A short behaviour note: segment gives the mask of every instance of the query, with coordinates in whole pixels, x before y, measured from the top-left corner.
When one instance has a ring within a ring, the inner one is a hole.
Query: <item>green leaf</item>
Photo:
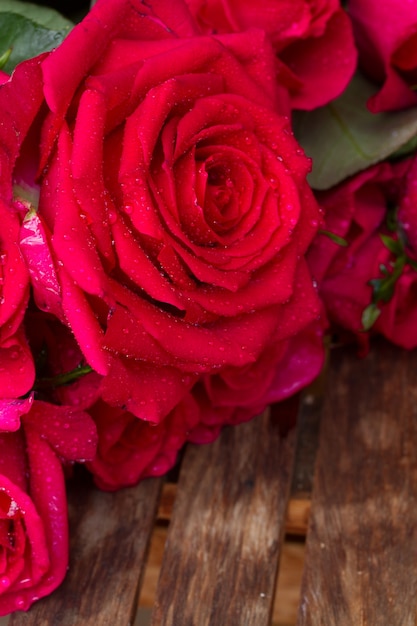
[[[391,155],[391,158],[401,158],[409,155],[415,152],[417,148],[417,135],[412,137],[402,146]]]
[[[319,229],[319,234],[326,236],[333,241],[333,242],[342,247],[347,247],[348,243],[345,239],[338,235],[332,232],[327,230],[321,229],[320,231]]]
[[[56,47],[61,43],[73,26],[73,24],[52,9],[14,0],[1,0],[0,7],[0,56],[4,57],[9,51],[9,57],[5,59],[3,70],[10,74],[19,62],[34,57],[43,52],[48,51]]]
[[[371,279],[369,282],[373,289],[373,295],[372,297],[373,303],[383,302],[387,303],[393,297],[396,284],[401,275],[404,268],[407,262],[407,258],[404,252],[402,251],[401,255],[397,257],[393,266],[393,271],[387,274],[382,278]]]
[[[383,278],[377,279],[371,279],[369,282],[373,289],[373,298],[374,303],[383,302],[387,303],[392,297],[394,293],[395,281],[392,274],[388,276]]]
[[[401,242],[391,237],[381,233],[380,237],[386,248],[395,255],[398,256],[403,254],[404,252],[403,246],[402,246]]]
[[[13,49],[9,48],[0,56],[0,70],[4,70],[3,69],[7,63],[11,55]]]
[[[39,25],[51,30],[56,30],[56,31],[73,28],[73,23],[56,11],[48,7],[38,5],[17,0],[1,0],[0,5],[0,13],[14,13],[23,16]]]
[[[308,156],[312,158],[313,168],[308,181],[314,189],[328,189],[350,176],[388,157],[410,141],[417,133],[417,107],[396,112],[373,114],[366,108],[366,101],[378,89],[361,75],[357,73],[341,97],[327,105],[310,112],[295,112],[293,117],[295,135]]]
[[[370,329],[378,318],[381,313],[381,311],[376,304],[372,303],[365,308],[362,314],[362,322],[363,330],[366,331],[370,330]]]
[[[89,365],[81,365],[81,364],[73,370],[65,373],[60,374],[54,377],[46,378],[38,378],[35,384],[34,389],[38,390],[52,387],[56,387],[70,384],[75,381],[84,376],[94,371]]]

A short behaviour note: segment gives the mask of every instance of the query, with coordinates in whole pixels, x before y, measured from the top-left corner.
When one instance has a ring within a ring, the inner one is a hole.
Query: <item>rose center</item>
[[[7,494],[3,490],[0,493],[0,553],[3,549],[6,552],[14,552],[16,548],[16,521],[21,518],[21,512],[16,502]]]
[[[208,190],[210,198],[220,211],[224,210],[229,204],[231,200],[233,192],[233,182],[230,176],[230,171],[228,168],[220,167],[212,167],[208,172]]]

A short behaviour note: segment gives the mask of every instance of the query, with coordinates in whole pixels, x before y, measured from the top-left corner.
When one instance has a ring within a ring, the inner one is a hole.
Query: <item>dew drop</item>
[[[18,609],[23,607],[25,604],[25,603],[24,599],[20,596],[17,596],[15,600],[15,605]]]
[[[110,224],[114,224],[117,222],[118,216],[117,218],[117,213],[113,211],[109,211],[108,214],[108,220]]]
[[[0,579],[0,588],[4,590],[8,588],[10,586],[11,582],[8,576],[2,576]]]

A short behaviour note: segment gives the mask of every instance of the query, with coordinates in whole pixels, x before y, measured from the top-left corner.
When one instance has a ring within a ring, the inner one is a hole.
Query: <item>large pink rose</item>
[[[347,85],[355,69],[357,55],[349,18],[342,8],[338,0],[261,0],[257,2],[250,0],[186,0],[202,31],[214,33],[238,32],[255,27],[263,29],[268,33],[276,53],[276,68],[278,81],[289,90],[292,108],[309,110],[325,104],[339,95]]]
[[[66,574],[68,563],[68,528],[65,486],[61,460],[72,461],[93,458],[96,442],[95,426],[87,414],[68,407],[60,407],[29,399],[12,402],[8,410],[0,410],[0,615],[5,615],[16,610],[27,610],[34,601],[48,594],[60,584]],[[14,424],[7,418],[14,414]]]
[[[412,162],[408,159],[394,165],[383,163],[362,172],[332,190],[318,194],[319,200],[325,211],[326,230],[346,239],[349,245],[343,248],[323,234],[317,237],[309,253],[309,260],[312,272],[318,283],[320,293],[330,320],[337,326],[354,333],[359,341],[366,345],[367,341],[362,320],[363,311],[373,303],[380,311],[371,331],[381,333],[394,343],[407,348],[417,347],[417,272],[407,253],[407,245],[404,239],[405,225],[400,223],[394,209],[402,205],[411,184],[415,185],[415,178],[407,176]],[[407,224],[415,237],[411,220]],[[380,296],[375,299],[375,288]],[[406,219],[406,212],[401,215]],[[386,237],[385,244],[382,237]]]
[[[380,85],[380,90],[369,100],[368,105],[371,111],[375,113],[383,111],[395,110],[417,105],[417,95],[415,91],[415,86],[417,79],[417,1],[399,2],[392,0],[349,0],[349,11],[359,52],[359,62],[361,67],[368,76]]]
[[[18,110],[14,124],[20,128],[20,157],[9,165],[14,177],[40,189],[39,206],[26,214],[21,233],[21,248],[29,269],[36,302],[71,328],[88,363],[102,376],[101,391],[103,400],[156,423],[169,414],[201,375],[254,363],[272,339],[284,341],[300,332],[318,314],[318,300],[303,256],[318,227],[319,211],[305,178],[311,166],[293,137],[287,118],[282,114],[273,74],[274,53],[262,30],[219,36],[196,36],[189,12],[179,3],[101,0],[54,53],[21,64],[0,91],[0,111],[11,108],[24,91],[25,83],[33,91],[29,113]],[[306,312],[301,323],[294,310],[296,283]]]

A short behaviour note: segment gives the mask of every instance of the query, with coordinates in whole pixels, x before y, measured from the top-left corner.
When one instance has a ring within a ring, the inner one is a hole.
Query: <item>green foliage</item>
[[[16,0],[1,0],[0,5],[0,59],[3,64],[1,69],[10,74],[19,62],[34,57],[43,52],[48,51],[56,47],[61,43],[73,26],[71,22],[52,9],[29,3],[20,2]]]
[[[381,313],[381,306],[390,301],[394,294],[397,281],[401,276],[406,265],[408,265],[417,271],[417,265],[413,260],[408,257],[405,247],[406,243],[402,237],[398,236],[398,239],[387,235],[381,234],[380,236],[384,244],[393,255],[395,260],[392,261],[389,268],[384,265],[379,266],[381,277],[370,280],[369,284],[372,288],[372,302],[363,310],[362,319],[363,330],[367,331],[371,328]]]
[[[367,332],[371,328],[378,318],[381,312],[380,308],[374,303],[372,303],[365,308],[362,315],[362,320],[363,330]]]
[[[314,189],[328,189],[350,176],[396,153],[401,149],[405,151],[411,149],[412,142],[417,134],[417,108],[387,113],[372,114],[366,107],[367,99],[376,92],[376,87],[361,75],[357,74],[340,97],[326,106],[310,112],[295,112],[294,117],[294,133],[306,153],[313,161],[313,169],[308,180]]]
[[[345,239],[338,235],[332,232],[327,230],[321,229],[320,231],[319,229],[319,234],[326,236],[331,240],[338,245],[342,247],[347,247],[348,243]]]

